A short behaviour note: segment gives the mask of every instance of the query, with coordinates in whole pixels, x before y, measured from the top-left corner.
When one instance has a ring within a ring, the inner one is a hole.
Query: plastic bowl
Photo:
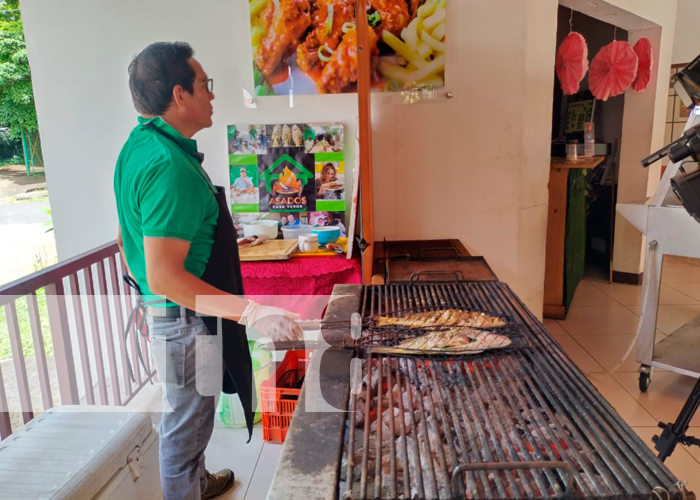
[[[244,237],[249,237],[259,235],[267,235],[272,239],[276,239],[278,235],[278,222],[276,221],[263,220],[250,224],[244,224],[243,227]]]
[[[284,239],[298,239],[299,236],[303,234],[311,234],[313,228],[309,225],[302,224],[294,226],[283,226],[282,229]]]
[[[319,241],[319,245],[325,245],[331,243],[335,243],[339,239],[340,235],[340,228],[336,226],[328,226],[324,227],[316,227],[312,229],[312,233],[317,234]]]

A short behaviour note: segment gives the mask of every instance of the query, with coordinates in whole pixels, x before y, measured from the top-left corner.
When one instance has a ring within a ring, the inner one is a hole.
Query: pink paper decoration
[[[634,46],[633,49],[638,57],[638,65],[637,78],[632,82],[632,87],[635,92],[643,92],[647,87],[651,78],[651,72],[653,68],[653,52],[651,42],[648,38],[640,38]]]
[[[607,101],[607,99],[621,94],[630,87],[637,75],[638,57],[628,42],[614,41],[612,43],[602,48],[590,65],[589,84],[593,96],[602,101]]]
[[[570,95],[578,92],[580,84],[589,68],[588,57],[588,49],[586,41],[580,33],[575,32],[571,32],[562,43],[557,52],[556,61],[556,72],[564,94]]]

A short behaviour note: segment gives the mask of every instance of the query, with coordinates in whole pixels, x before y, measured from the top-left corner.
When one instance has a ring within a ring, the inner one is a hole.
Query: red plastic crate
[[[297,405],[298,398],[301,392],[301,388],[292,388],[292,385],[305,375],[306,367],[310,352],[305,350],[288,351],[274,375],[260,384],[260,395],[263,429],[263,439],[268,442],[275,443],[283,443],[292,419],[293,414]]]

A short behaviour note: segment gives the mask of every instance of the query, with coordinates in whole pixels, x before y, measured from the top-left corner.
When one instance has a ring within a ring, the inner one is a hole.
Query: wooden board
[[[570,161],[564,158],[552,158],[550,168],[554,169],[557,168],[562,169],[591,169],[596,167],[606,159],[606,156],[597,156],[588,158],[584,157],[574,161]]]
[[[239,248],[240,262],[274,260],[286,260],[290,258],[298,246],[298,239],[283,239],[281,240],[270,240],[256,246],[247,248]]]
[[[548,312],[552,306],[558,311],[555,317],[560,317],[559,308],[564,307],[564,265],[567,195],[569,169],[551,169],[549,183],[549,197],[545,271],[544,294],[545,317],[550,317]]]

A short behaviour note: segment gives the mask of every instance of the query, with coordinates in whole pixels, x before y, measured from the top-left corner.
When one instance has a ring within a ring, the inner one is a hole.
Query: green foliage
[[[18,20],[20,17],[20,13],[19,0],[0,0],[0,18],[9,21]]]
[[[24,161],[23,157],[14,155],[13,157],[6,159],[0,159],[0,167],[6,166],[17,165],[24,165]]]
[[[22,347],[23,352],[26,357],[34,355],[34,347],[30,323],[27,303],[24,298],[20,298],[16,302],[17,313]],[[49,325],[48,312],[44,289],[37,290],[37,300],[45,351],[47,356],[53,356],[53,348]],[[6,317],[5,308],[0,306],[0,360],[12,358],[12,353]]]
[[[18,164],[24,163],[22,159],[23,155],[23,151],[22,142],[20,137],[12,137],[9,132],[9,130],[3,129],[0,132],[0,165],[5,160],[15,158],[19,158],[20,160]]]
[[[25,43],[22,23],[19,12],[18,0],[0,0],[0,45],[0,124],[8,126],[12,135],[19,135],[23,129],[26,133],[38,130],[37,121],[30,70]]]

